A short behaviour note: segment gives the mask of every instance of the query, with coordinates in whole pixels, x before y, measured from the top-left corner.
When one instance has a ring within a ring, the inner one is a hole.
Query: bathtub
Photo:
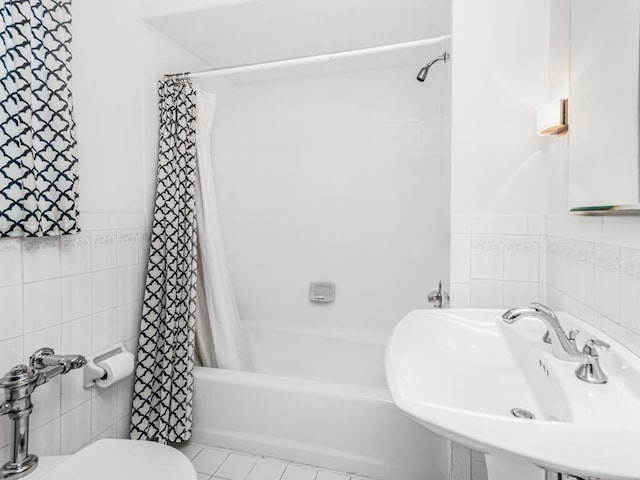
[[[380,332],[256,322],[245,322],[245,329],[254,362],[254,373],[197,367],[195,373],[193,442],[284,459],[348,473],[368,476],[381,480],[444,480],[449,478],[449,446],[446,441],[413,422],[397,409],[387,389],[384,373],[384,350],[389,334]]]

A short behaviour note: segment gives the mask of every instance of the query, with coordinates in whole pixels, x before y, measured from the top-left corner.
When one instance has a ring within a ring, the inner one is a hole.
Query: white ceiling
[[[451,0],[143,0],[143,14],[150,24],[209,64],[213,68],[220,68],[337,52],[429,38],[451,33]]]

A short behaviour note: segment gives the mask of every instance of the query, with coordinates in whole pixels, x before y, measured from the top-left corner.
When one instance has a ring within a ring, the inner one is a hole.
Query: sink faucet
[[[578,331],[572,331],[568,336],[562,327],[556,314],[550,308],[538,303],[533,303],[526,307],[510,309],[502,315],[503,320],[508,324],[512,324],[524,317],[530,317],[539,319],[547,326],[548,332],[545,338],[549,336],[551,340],[552,350],[555,357],[564,361],[578,362],[582,360],[583,356],[577,347],[575,341]]]
[[[29,417],[33,410],[31,396],[37,387],[46,383],[56,376],[67,373],[74,369],[80,368],[85,365],[86,361],[82,355],[55,355],[51,348],[43,348],[38,350],[30,357],[29,366],[19,365],[11,369],[0,381],[0,389],[5,390],[5,402],[0,405],[0,415],[7,415],[13,423],[12,431],[11,458],[0,470],[0,479],[18,479],[31,473],[38,466],[38,459],[36,455],[30,454],[28,450],[29,438]]]

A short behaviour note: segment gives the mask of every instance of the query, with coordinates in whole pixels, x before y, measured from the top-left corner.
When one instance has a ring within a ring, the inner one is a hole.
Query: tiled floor
[[[346,474],[328,471],[305,465],[290,463],[272,458],[255,456],[238,452],[237,452],[191,444],[178,447],[192,462],[198,473],[198,480],[373,480],[363,477],[356,477]]]

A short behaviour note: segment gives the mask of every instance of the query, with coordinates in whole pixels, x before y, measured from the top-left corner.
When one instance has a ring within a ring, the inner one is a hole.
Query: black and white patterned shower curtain
[[[77,165],[75,131],[71,90],[71,0],[3,0],[0,14],[0,236],[46,236],[73,233],[77,232]]]
[[[157,190],[150,251],[135,377],[130,438],[156,440],[162,443],[187,441],[191,434],[197,274],[197,254],[195,202],[196,155],[196,105],[196,94],[189,80],[183,79],[167,79],[160,83],[161,126]]]

